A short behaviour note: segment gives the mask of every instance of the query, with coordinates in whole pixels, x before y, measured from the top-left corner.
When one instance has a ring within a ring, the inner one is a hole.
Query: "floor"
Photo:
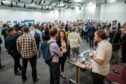
[[[6,65],[5,66],[4,68],[0,70],[0,84],[24,84],[21,79],[21,76],[15,76],[13,70],[13,61],[11,56],[7,54],[7,53],[3,46],[2,47],[2,54],[1,52],[2,60],[2,64]],[[37,70],[40,80],[38,82],[34,83],[32,80],[31,69],[30,64],[28,64],[27,72],[27,76],[28,80],[24,83],[27,84],[49,84],[49,72],[48,67],[44,62],[42,58],[38,58],[37,63]],[[69,84],[69,78],[70,78],[74,79],[75,73],[75,67],[67,63],[66,62],[65,68],[65,72],[64,72],[67,78],[68,79],[63,80],[65,79],[61,79],[61,84]],[[80,75],[80,79],[81,83],[79,84],[92,84],[92,80],[91,76],[90,71],[86,70],[87,71],[81,70]],[[81,45],[80,51],[81,51],[89,49],[89,45],[86,43],[87,42],[82,40]]]

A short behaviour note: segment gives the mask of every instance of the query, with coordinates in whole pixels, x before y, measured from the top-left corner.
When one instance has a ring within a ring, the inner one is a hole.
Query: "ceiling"
[[[47,10],[53,10],[57,8],[67,8],[65,9],[76,7],[74,6],[79,6],[80,7],[87,4],[87,3],[92,2],[97,4],[108,3],[111,1],[109,0],[0,0],[1,4],[0,5],[3,6],[9,7],[14,8],[12,7],[23,8],[32,9]],[[122,1],[126,2],[126,0],[116,0],[116,2],[122,2]],[[110,0],[112,1],[114,0]]]

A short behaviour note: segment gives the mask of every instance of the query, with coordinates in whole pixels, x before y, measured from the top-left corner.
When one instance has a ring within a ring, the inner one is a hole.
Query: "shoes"
[[[62,73],[61,72],[61,77],[62,79],[66,79],[65,75]]]
[[[15,73],[15,75],[19,75],[23,74],[19,71]]]
[[[23,83],[26,82],[27,78],[23,79],[22,80]]]
[[[4,65],[0,65],[0,69],[4,68],[5,66]]]
[[[39,79],[39,77],[35,78],[37,79],[33,79],[33,82],[37,82]]]

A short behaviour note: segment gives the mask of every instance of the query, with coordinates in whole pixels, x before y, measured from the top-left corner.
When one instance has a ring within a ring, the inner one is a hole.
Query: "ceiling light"
[[[112,3],[116,2],[116,0],[111,0],[108,2]]]
[[[62,7],[66,4],[63,3],[58,4]]]
[[[74,0],[74,2],[84,2],[86,0]]]

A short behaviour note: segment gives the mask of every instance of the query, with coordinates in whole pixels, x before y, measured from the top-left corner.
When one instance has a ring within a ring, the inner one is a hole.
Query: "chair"
[[[116,72],[112,73],[109,73],[106,77],[105,79],[110,83],[115,84],[113,83],[118,84],[126,84],[126,66],[120,65],[118,65],[111,68],[115,71],[117,72],[115,73]],[[121,68],[120,69],[120,67],[121,67]]]

